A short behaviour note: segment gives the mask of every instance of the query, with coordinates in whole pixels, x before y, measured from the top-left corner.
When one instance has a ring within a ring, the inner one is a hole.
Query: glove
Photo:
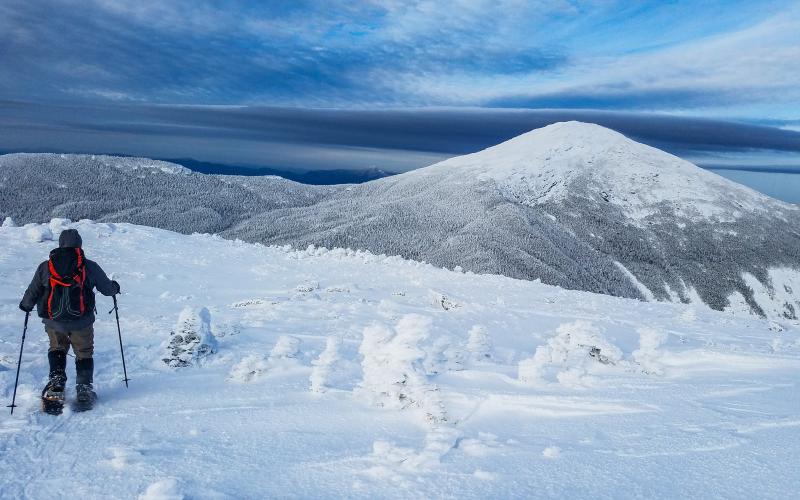
[[[117,281],[113,280],[110,282],[115,290],[113,294],[115,295],[121,293],[121,289],[119,284]]]
[[[20,302],[19,307],[19,309],[27,313],[30,313],[33,309],[33,307],[26,306],[23,302]]]

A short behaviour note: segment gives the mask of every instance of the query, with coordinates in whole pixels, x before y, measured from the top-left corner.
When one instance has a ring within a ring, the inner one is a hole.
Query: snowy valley
[[[186,235],[143,226],[55,219],[49,223],[0,228],[0,396],[10,403],[23,317],[16,305],[37,264],[46,258],[63,228],[77,228],[83,236],[85,252],[121,283],[120,318],[131,384],[125,389],[110,299],[98,296],[95,357],[98,404],[91,413],[40,414],[38,394],[47,375],[47,340],[37,319],[32,319],[24,352],[15,414],[0,418],[0,498],[57,496],[67,482],[76,497],[131,498],[509,498],[513,497],[610,498],[694,497],[783,498],[800,487],[796,470],[800,445],[800,326],[797,319],[775,314],[770,321],[752,314],[746,303],[732,301],[726,312],[713,311],[699,300],[688,304],[641,301],[555,287],[538,282],[438,268],[427,264],[358,251],[266,246],[202,234]],[[74,376],[72,357],[68,369],[71,384]]]

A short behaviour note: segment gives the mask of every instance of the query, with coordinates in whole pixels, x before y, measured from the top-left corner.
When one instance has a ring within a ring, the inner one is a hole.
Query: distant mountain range
[[[318,185],[352,184],[366,182],[397,174],[396,173],[376,168],[360,169],[340,169],[301,171],[268,167],[242,166],[220,164],[200,161],[192,159],[166,159],[165,161],[181,165],[193,171],[208,174],[251,176],[260,176],[269,175],[278,176],[300,183]]]
[[[173,163],[141,158],[94,155],[30,154],[21,153],[0,156],[0,214],[9,215],[22,222],[47,220],[54,216],[75,219],[86,218],[101,221],[122,221],[162,228],[185,233],[200,232],[219,233],[258,214],[279,208],[314,203],[339,187],[304,185],[275,176],[227,176],[200,174]]]
[[[152,160],[148,158],[149,161],[159,161],[181,165],[194,172],[209,174],[246,176],[277,176],[300,183],[318,185],[356,184],[394,175],[398,173],[374,167],[358,169],[324,169],[310,170],[294,169],[252,165],[238,165],[201,161],[190,158],[161,158]],[[83,154],[63,153],[72,157],[85,156],[125,158],[138,158],[130,155],[102,154]],[[8,151],[0,151],[0,156],[19,153]]]
[[[131,222],[187,232],[202,231],[263,243],[357,248],[429,262],[441,266],[541,281],[567,288],[647,300],[704,302],[716,310],[740,305],[760,315],[796,320],[800,309],[800,207],[777,201],[652,147],[642,145],[608,129],[592,124],[565,122],[538,129],[481,152],[454,158],[425,168],[356,185],[309,186],[274,177],[203,175],[173,164],[143,159],[58,155],[9,155],[0,157],[0,214],[10,215],[23,222],[45,220],[52,216]]]

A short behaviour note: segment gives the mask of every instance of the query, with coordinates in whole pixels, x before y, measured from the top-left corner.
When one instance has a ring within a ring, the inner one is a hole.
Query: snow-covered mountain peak
[[[479,166],[489,174],[500,174],[525,170],[530,174],[538,174],[544,167],[576,161],[572,167],[591,169],[593,159],[599,156],[616,153],[625,153],[645,146],[629,139],[617,132],[596,124],[573,121],[556,123],[525,133],[499,144],[473,154],[450,159],[440,164],[466,166]]]
[[[426,169],[425,175],[449,174],[463,178],[495,182],[502,193],[508,198],[530,206],[559,201],[576,196],[610,203],[622,207],[631,219],[640,220],[657,212],[665,203],[678,214],[690,218],[719,218],[723,220],[735,220],[742,212],[763,210],[779,206],[786,209],[790,206],[712,173],[666,152],[637,142],[617,132],[595,124],[572,121],[557,123],[528,132],[500,144],[472,154],[450,159]]]
[[[577,121],[558,122],[538,129],[532,130],[488,149],[503,152],[507,154],[515,150],[527,149],[530,154],[540,150],[546,150],[550,152],[568,151],[577,146],[583,151],[606,151],[616,145],[626,142],[634,142],[626,138],[623,134],[597,124]]]

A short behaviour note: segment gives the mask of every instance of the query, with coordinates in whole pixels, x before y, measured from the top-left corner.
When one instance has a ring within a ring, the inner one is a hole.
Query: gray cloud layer
[[[777,157],[799,160],[800,132],[779,128],[713,120],[646,114],[577,110],[442,109],[368,110],[298,109],[292,108],[143,105],[59,105],[0,101],[0,150],[109,152],[161,157],[188,157],[231,164],[250,164],[312,168],[376,166],[403,170],[422,166],[444,157],[472,152],[556,121],[577,120],[597,123],[619,131],[633,138],[685,157],[702,158],[705,163],[718,163],[736,167],[729,159],[731,154],[771,153]]]

